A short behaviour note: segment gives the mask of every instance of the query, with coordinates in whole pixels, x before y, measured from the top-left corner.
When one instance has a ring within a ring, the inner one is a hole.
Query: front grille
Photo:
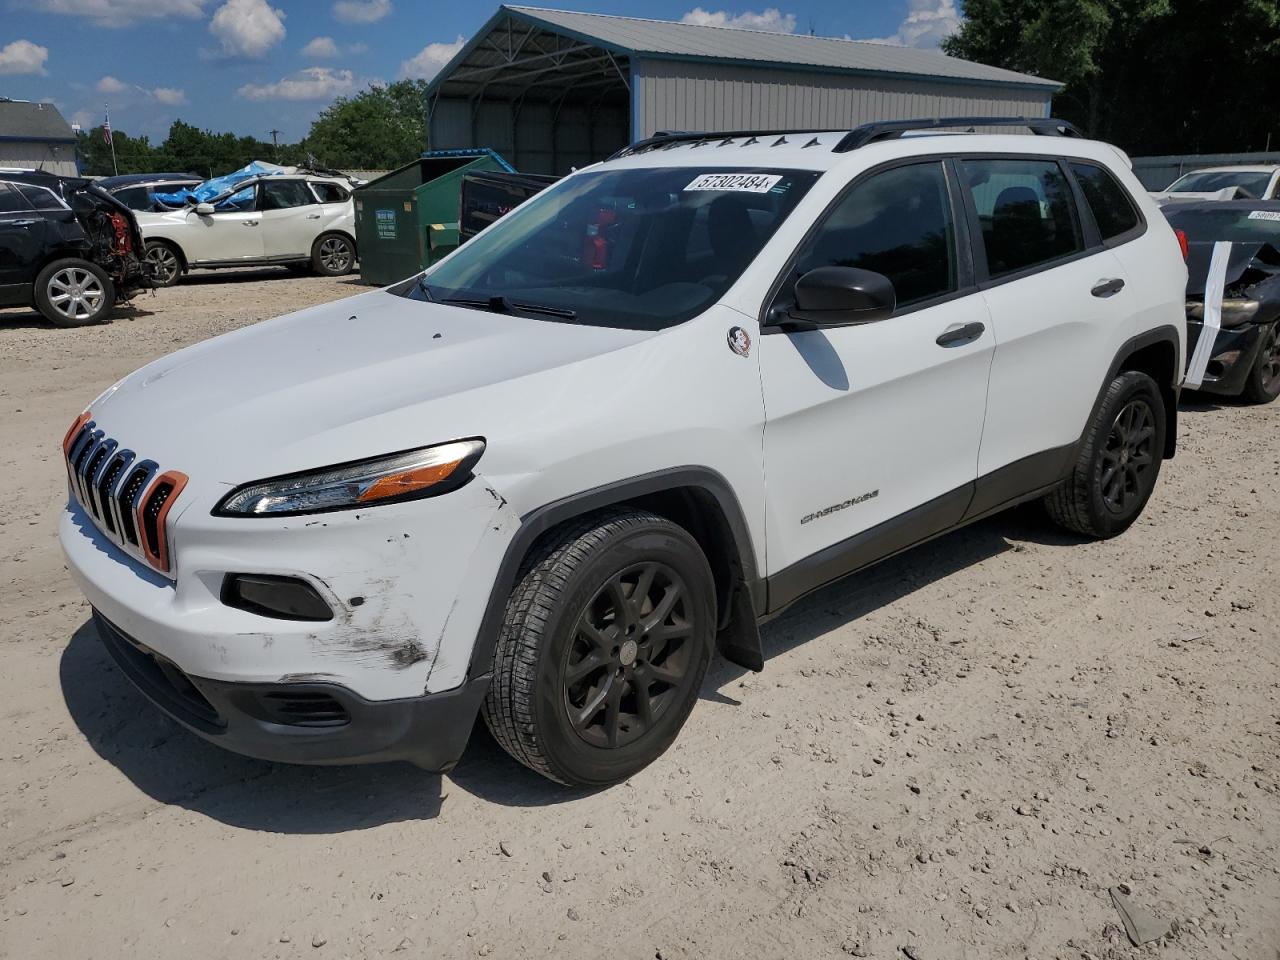
[[[165,524],[168,511],[186,483],[186,476],[175,471],[161,472],[156,461],[139,458],[132,450],[124,449],[92,421],[82,418],[69,434],[64,444],[70,487],[73,496],[101,532],[127,553],[167,574],[171,566]]]
[[[260,703],[269,720],[285,725],[309,727],[325,727],[345,725],[351,721],[348,712],[338,700],[326,693],[311,691],[281,691],[261,695]]]

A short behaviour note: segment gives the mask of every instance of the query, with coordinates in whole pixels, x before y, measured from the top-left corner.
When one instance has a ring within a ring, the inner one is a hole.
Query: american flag
[[[112,131],[109,118],[109,112],[104,111],[103,139],[106,144],[111,145],[112,143]]]

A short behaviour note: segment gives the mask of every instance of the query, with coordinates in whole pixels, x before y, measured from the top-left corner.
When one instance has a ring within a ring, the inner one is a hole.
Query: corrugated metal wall
[[[1210,154],[1204,155],[1174,155],[1132,158],[1134,172],[1145,188],[1154,191],[1162,191],[1185,173],[1206,167],[1223,166],[1280,164],[1280,152],[1262,153]]]
[[[1035,90],[929,80],[918,80],[757,67],[736,67],[690,61],[638,60],[633,75],[633,94],[636,98],[633,137],[638,139],[660,130],[706,130],[812,128],[846,128],[870,121],[954,115],[1047,116],[1051,93]]]
[[[23,141],[0,141],[0,167],[7,167],[41,169],[49,173],[60,176],[78,176],[78,171],[75,156],[75,146],[71,144],[52,144]]]

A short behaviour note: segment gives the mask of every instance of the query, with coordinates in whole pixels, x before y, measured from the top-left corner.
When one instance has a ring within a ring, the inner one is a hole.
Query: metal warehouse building
[[[868,121],[954,115],[989,116],[1045,116],[1060,83],[949,57],[940,53],[879,43],[765,32],[504,5],[430,83],[426,97],[430,148],[490,147],[527,172],[559,173],[603,158],[629,142],[660,130],[843,129]]]

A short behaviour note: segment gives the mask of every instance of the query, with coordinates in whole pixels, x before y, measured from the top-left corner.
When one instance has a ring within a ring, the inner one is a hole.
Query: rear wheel
[[[1142,512],[1154,488],[1162,461],[1166,426],[1165,408],[1156,382],[1144,372],[1125,371],[1111,382],[1086,438],[1070,477],[1044,499],[1048,515],[1062,527],[1092,537],[1109,538],[1125,531]]]
[[[707,562],[696,542],[683,528],[646,511],[616,510],[590,516],[539,548],[527,563],[509,600],[493,666],[493,680],[484,705],[484,718],[495,739],[517,760],[549,778],[574,786],[601,786],[625,780],[661,755],[674,739],[692,709],[710,659],[715,629],[714,583]]]
[[[1270,403],[1280,395],[1280,321],[1272,323],[1263,334],[1263,342],[1246,382],[1243,395],[1252,402],[1261,404]]]
[[[174,246],[164,241],[147,241],[145,249],[145,258],[153,267],[153,279],[156,285],[162,287],[172,287],[178,280],[182,270],[182,257]]]
[[[312,266],[316,272],[326,276],[341,276],[350,272],[355,262],[355,250],[353,242],[343,234],[329,233],[318,238],[313,246],[312,257]]]
[[[44,268],[36,278],[34,292],[35,303],[42,315],[51,322],[62,327],[79,327],[101,322],[108,316],[115,302],[114,286],[106,273],[97,265],[80,259],[65,259],[55,261]]]

